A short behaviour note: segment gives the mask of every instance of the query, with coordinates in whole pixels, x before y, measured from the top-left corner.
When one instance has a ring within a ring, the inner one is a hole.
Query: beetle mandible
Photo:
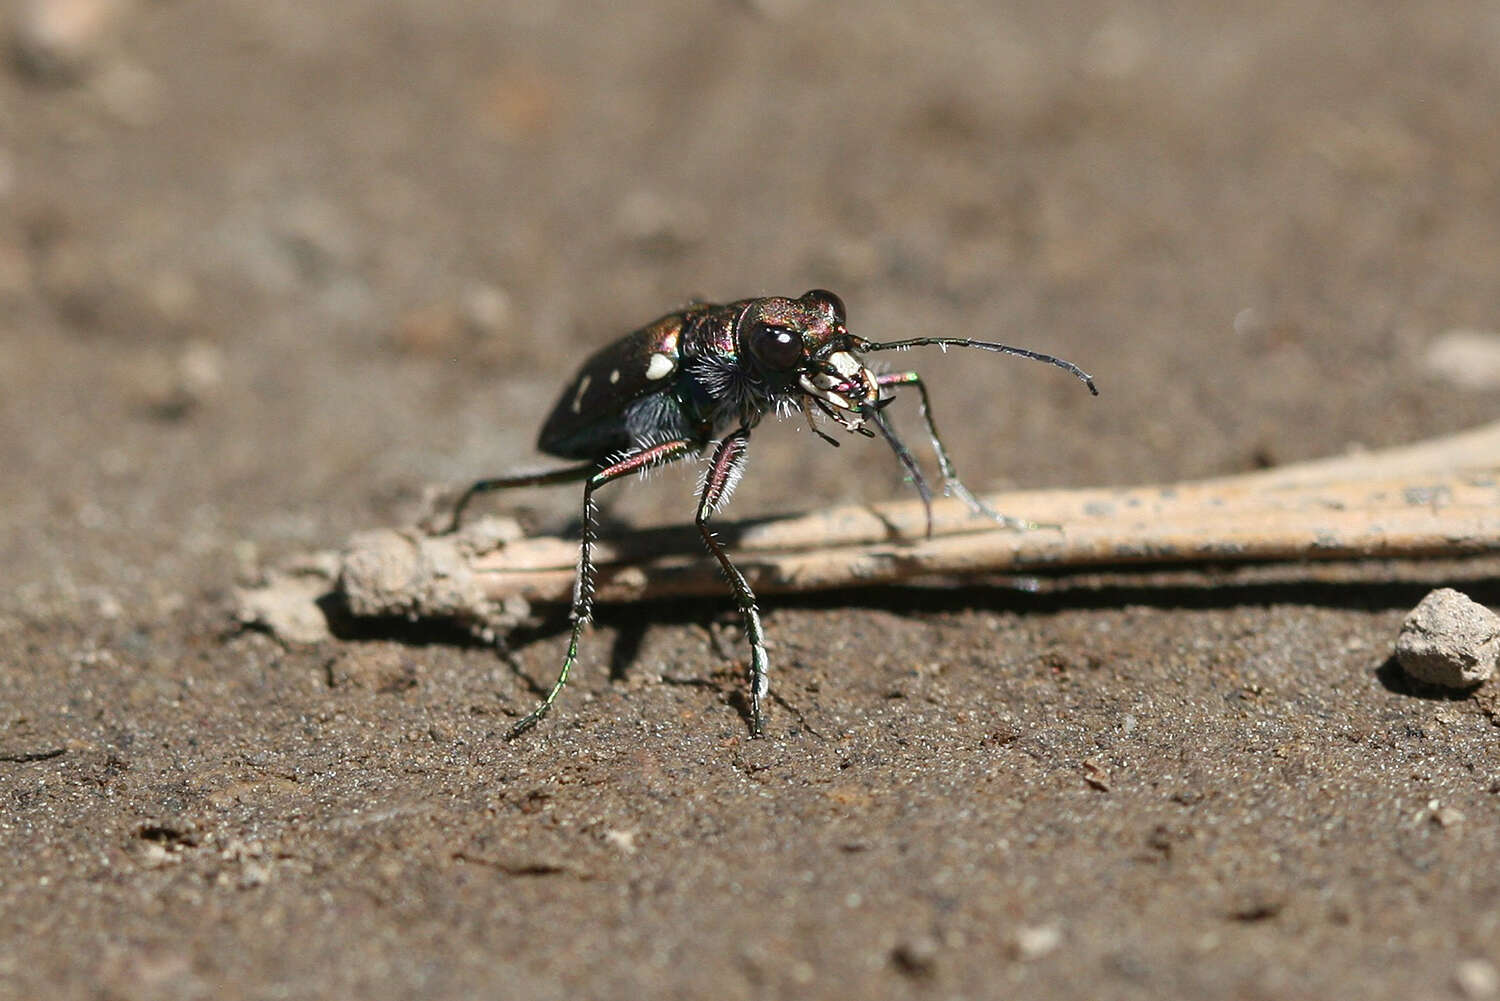
[[[584,481],[580,560],[572,597],[570,643],[557,679],[536,707],[509,731],[513,739],[543,719],[564,687],[577,657],[582,630],[591,617],[594,592],[591,552],[597,533],[593,492],[611,481],[696,455],[708,454],[695,520],[706,545],[723,570],[737,601],[750,647],[750,726],[753,737],[763,735],[769,666],[754,592],[709,528],[709,519],[725,504],[743,472],[750,433],[768,412],[802,413],[813,432],[836,447],[839,441],[816,425],[819,416],[863,437],[883,436],[911,478],[925,506],[931,534],[931,491],[914,457],[883,414],[899,387],[915,387],[946,493],[959,497],[975,512],[1018,527],[1036,527],[995,513],[961,483],[936,427],[925,383],[915,371],[875,373],[860,355],[923,346],[974,348],[1039,360],[1071,372],[1097,396],[1093,377],[1069,361],[1030,350],[966,337],[923,337],[872,343],[847,331],[845,303],[832,292],[815,288],[799,298],[759,297],[723,304],[696,304],[669,314],[607,346],[589,358],[563,392],[539,433],[538,450],[579,464],[549,471],[478,480],[457,500],[448,531],[455,531],[469,502],[479,494],[514,487]]]

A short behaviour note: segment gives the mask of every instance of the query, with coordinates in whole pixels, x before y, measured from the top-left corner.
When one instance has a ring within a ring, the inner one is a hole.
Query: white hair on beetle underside
[[[700,384],[713,403],[716,426],[722,424],[725,418],[731,416],[745,422],[751,422],[775,404],[779,396],[761,379],[735,360],[712,354],[705,354],[690,362],[689,372]]]

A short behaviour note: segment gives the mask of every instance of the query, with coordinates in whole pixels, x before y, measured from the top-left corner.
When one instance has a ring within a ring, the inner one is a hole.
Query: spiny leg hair
[[[749,671],[751,735],[759,738],[764,732],[763,705],[769,690],[769,668],[761,622],[754,594],[743,575],[733,563],[708,526],[708,520],[728,498],[743,469],[748,447],[749,430],[742,427],[724,437],[715,449],[704,476],[704,483],[695,520],[706,545],[719,563],[732,588],[744,621],[746,636],[751,648],[751,662]]]
[[[568,650],[556,680],[538,705],[509,731],[506,739],[513,739],[535,726],[547,713],[566,684],[577,657],[582,630],[591,617],[595,583],[591,555],[596,536],[596,523],[593,491],[611,481],[684,458],[697,449],[696,443],[688,439],[675,439],[633,450],[597,469],[586,481],[583,494],[583,521],[581,533],[579,567],[575,582],[571,611],[572,627]]]

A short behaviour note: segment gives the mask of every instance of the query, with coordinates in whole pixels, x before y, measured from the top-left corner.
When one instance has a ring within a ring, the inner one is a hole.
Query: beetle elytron
[[[844,302],[832,292],[815,289],[796,299],[777,297],[751,298],[723,305],[697,304],[670,314],[608,346],[589,358],[563,393],[538,435],[539,451],[581,463],[551,471],[479,480],[456,503],[449,531],[456,530],[465,507],[478,494],[508,488],[584,480],[580,561],[572,598],[570,643],[557,679],[537,706],[509,731],[513,738],[541,721],[566,684],[593,601],[591,549],[597,536],[593,492],[608,482],[711,450],[698,502],[696,521],[705,543],[722,568],[737,599],[751,651],[749,672],[751,731],[757,737],[764,731],[763,705],[768,693],[768,664],[755,594],[708,527],[708,519],[726,503],[743,470],[750,432],[768,412],[803,413],[811,430],[833,445],[840,443],[816,424],[820,416],[864,437],[883,436],[909,474],[926,506],[931,533],[931,492],[914,458],[882,413],[897,388],[913,385],[946,489],[978,513],[1024,527],[990,509],[961,484],[935,426],[925,385],[916,371],[877,373],[867,367],[860,354],[923,346],[976,348],[1034,359],[1057,366],[1080,378],[1096,396],[1093,379],[1076,365],[1052,356],[1003,344],[960,337],[923,337],[875,343],[847,332]]]

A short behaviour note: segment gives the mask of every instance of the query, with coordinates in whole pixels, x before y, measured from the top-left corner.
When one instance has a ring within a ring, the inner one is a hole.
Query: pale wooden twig
[[[1500,423],[1411,446],[1317,461],[1248,474],[1161,486],[1008,492],[984,498],[1001,513],[1053,526],[1018,533],[976,516],[954,499],[935,502],[933,537],[924,537],[925,518],[919,501],[836,507],[794,516],[715,524],[753,588],[760,594],[885,584],[932,577],[1021,573],[1129,565],[1452,556],[1500,551],[1500,428]],[[571,597],[578,553],[577,540],[552,537],[516,538],[491,546],[462,534],[448,539],[405,537],[414,554],[389,583],[411,580],[418,589],[433,590],[433,582],[418,583],[409,576],[436,565],[440,583],[461,577],[490,603],[518,597],[535,602],[566,602]],[[636,532],[597,545],[598,600],[607,602],[723,591],[723,584],[695,529]],[[354,583],[350,566],[389,566],[389,554],[362,553],[357,545],[345,561],[346,593]]]

